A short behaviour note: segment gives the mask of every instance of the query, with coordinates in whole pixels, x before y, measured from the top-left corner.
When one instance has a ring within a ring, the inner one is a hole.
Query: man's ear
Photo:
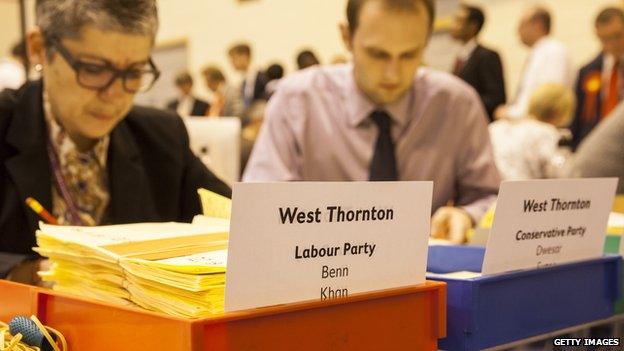
[[[346,48],[351,52],[352,52],[352,35],[350,31],[349,26],[345,23],[341,23],[339,26],[340,34],[341,32],[341,37]]]
[[[27,33],[26,41],[27,51],[28,56],[29,60],[32,65],[43,65],[46,63],[45,46],[43,34],[39,27],[35,27]]]

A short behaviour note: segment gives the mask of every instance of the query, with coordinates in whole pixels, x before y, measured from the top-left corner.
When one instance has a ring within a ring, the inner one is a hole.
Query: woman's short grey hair
[[[80,30],[86,25],[92,25],[102,30],[108,30],[131,34],[145,35],[150,36],[154,41],[158,27],[158,18],[156,0],[36,0],[36,22],[46,38],[53,37],[60,39],[65,38],[79,38]]]

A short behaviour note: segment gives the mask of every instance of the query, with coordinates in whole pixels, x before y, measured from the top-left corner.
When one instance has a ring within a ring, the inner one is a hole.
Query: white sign
[[[290,183],[237,183],[234,187],[225,294],[225,311],[232,311],[308,300],[344,297],[354,293],[419,284],[425,281],[427,242],[429,235],[433,182],[294,182]]]
[[[482,274],[492,274],[522,269],[543,267],[602,256],[608,217],[611,209],[618,178],[592,179],[536,180],[503,182],[500,187],[493,224],[489,237],[482,270]]]

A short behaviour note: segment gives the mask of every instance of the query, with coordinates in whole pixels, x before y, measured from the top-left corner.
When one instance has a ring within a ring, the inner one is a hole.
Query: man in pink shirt
[[[244,175],[244,181],[295,181],[434,180],[432,235],[449,239],[457,243],[465,242],[465,233],[483,214],[495,199],[499,184],[499,175],[495,166],[487,128],[486,116],[475,90],[451,75],[421,67],[423,53],[432,29],[433,2],[429,0],[349,0],[347,7],[348,24],[342,26],[343,40],[353,56],[353,63],[348,65],[315,67],[295,74],[283,80],[267,107],[265,121]]]

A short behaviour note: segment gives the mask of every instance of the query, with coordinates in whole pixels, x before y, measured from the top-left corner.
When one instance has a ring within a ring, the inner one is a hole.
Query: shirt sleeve
[[[271,99],[267,107],[264,121],[244,173],[242,181],[291,181],[302,180],[302,159],[294,128],[294,120],[303,117],[295,113],[304,113],[302,108],[293,108],[298,102],[299,97],[293,96],[283,89],[278,89]]]
[[[13,268],[17,267],[19,265],[23,262],[29,259],[33,259],[34,255],[30,255],[18,254],[7,252],[0,252],[0,279],[3,279],[7,277]]]
[[[619,177],[619,182],[617,192],[619,194],[624,194],[624,152],[622,152],[624,145],[624,105],[620,104],[611,114],[609,118],[598,124],[586,138],[580,144],[572,159],[566,166],[566,173],[568,177]]]
[[[466,123],[462,126],[465,143],[459,153],[457,169],[457,192],[455,204],[469,213],[476,224],[496,199],[500,182],[500,176],[495,164],[494,156],[487,125],[485,113],[475,94],[466,102],[464,118],[461,119]]]

